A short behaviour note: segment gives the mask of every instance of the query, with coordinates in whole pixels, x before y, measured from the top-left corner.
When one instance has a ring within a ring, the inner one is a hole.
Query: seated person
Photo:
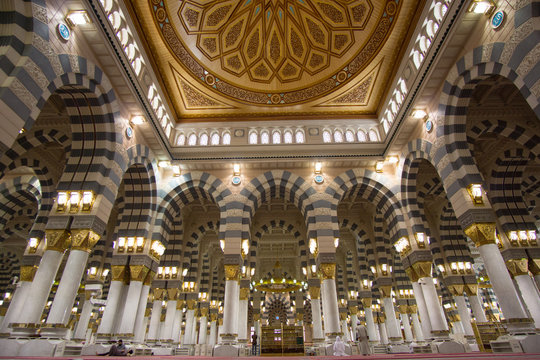
[[[347,355],[345,351],[345,343],[341,340],[340,336],[337,336],[335,342],[333,346],[333,351],[334,351],[333,355],[336,356],[347,356]]]
[[[127,351],[127,350],[121,339],[119,339],[117,343],[112,345],[110,350],[106,353],[100,354],[97,355],[102,356],[126,356],[131,355],[133,354],[133,350],[131,350]]]

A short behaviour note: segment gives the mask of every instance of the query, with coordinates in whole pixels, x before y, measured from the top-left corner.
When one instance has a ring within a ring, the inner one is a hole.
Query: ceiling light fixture
[[[496,6],[493,0],[473,0],[470,5],[468,11],[468,12],[472,13],[490,15],[495,8]]]
[[[412,111],[411,116],[415,119],[424,119],[427,117],[427,113],[425,110],[421,109],[417,109]]]
[[[78,10],[76,11],[70,11],[66,16],[66,20],[69,24],[70,26],[75,27],[73,26],[83,25],[91,23],[91,21],[86,11],[84,10]]]

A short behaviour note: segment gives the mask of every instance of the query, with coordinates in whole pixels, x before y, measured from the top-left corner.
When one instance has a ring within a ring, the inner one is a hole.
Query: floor
[[[381,360],[385,359],[394,360],[418,359],[427,360],[439,360],[454,359],[458,360],[475,359],[517,360],[540,359],[540,354],[530,354],[514,353],[503,354],[481,353],[465,353],[461,354],[389,354],[362,356],[358,355],[342,357],[344,359]],[[185,356],[137,356],[132,358],[143,360],[175,360],[179,359],[192,360],[227,360],[233,358],[219,357]],[[84,356],[82,357],[65,357],[61,358],[43,357],[0,357],[0,359],[27,359],[46,360],[61,359],[84,360],[98,360],[104,358],[97,356]],[[314,356],[312,357],[300,356],[294,357],[280,357],[278,359],[293,360],[328,360],[342,358],[331,356]],[[247,360],[268,360],[269,357],[254,357],[244,358]],[[111,359],[125,359],[125,357],[107,357]],[[279,357],[272,357],[274,359]]]

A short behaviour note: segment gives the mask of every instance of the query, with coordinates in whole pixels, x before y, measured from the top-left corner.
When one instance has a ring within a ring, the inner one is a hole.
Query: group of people
[[[367,331],[365,326],[358,326],[356,332],[356,342],[358,343],[359,349],[360,354],[365,355],[369,354],[369,345]],[[347,356],[345,343],[340,336],[337,336],[333,346],[333,356]]]
[[[100,354],[97,355],[101,356],[131,356],[133,355],[133,351],[132,349],[128,350],[122,340],[121,339],[115,344],[113,344],[108,352]]]

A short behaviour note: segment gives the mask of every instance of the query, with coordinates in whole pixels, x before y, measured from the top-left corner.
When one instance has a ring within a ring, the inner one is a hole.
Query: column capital
[[[72,241],[72,250],[79,250],[84,251],[90,253],[95,245],[99,240],[101,236],[96,233],[90,229],[71,229]]]
[[[177,300],[176,310],[177,308],[177,310],[181,310],[183,307],[185,302],[183,301],[185,300]]]
[[[111,281],[120,281],[124,282],[126,277],[127,271],[127,266],[125,265],[112,265],[111,268]]]
[[[249,298],[250,291],[249,287],[243,288],[245,287],[241,287],[239,293],[239,299],[242,300],[248,300]]]
[[[490,222],[488,223],[474,223],[467,227],[464,231],[467,236],[475,243],[476,247],[479,247],[483,245],[490,244],[496,244],[495,238],[496,224]]]
[[[319,266],[320,270],[323,280],[334,279],[335,279],[336,267],[336,263],[321,263]]]
[[[413,314],[417,313],[417,305],[409,305],[408,308],[408,313]]]
[[[47,242],[46,246],[46,250],[50,250],[54,251],[63,252],[70,246],[71,242],[71,233],[65,229],[45,229]]]
[[[130,275],[130,280],[133,281],[137,281],[142,282],[145,280],[150,269],[143,265],[129,265]]]
[[[524,258],[520,259],[515,259],[507,260],[506,263],[507,268],[509,272],[512,277],[513,278],[520,275],[527,275],[528,273],[528,259]]]
[[[530,259],[528,263],[529,271],[535,276],[540,274],[540,259]]]
[[[381,285],[380,287],[379,285],[379,290],[383,298],[387,298],[391,297],[392,286],[390,285]]]
[[[476,296],[478,291],[478,284],[476,283],[474,284],[465,284],[465,290],[464,288],[465,293],[469,296]]]
[[[167,299],[170,300],[174,301],[178,299],[179,294],[179,290],[178,288],[174,288],[172,289],[168,289],[166,290],[167,294]]]
[[[364,308],[364,309],[369,308],[371,308],[372,304],[372,299],[371,297],[369,298],[364,298],[360,299],[361,302]]]
[[[143,285],[148,286],[150,286],[155,276],[155,271],[153,271],[149,270],[143,282]]]
[[[450,293],[454,296],[463,296],[463,294],[465,286],[464,284],[451,284],[453,285],[448,285],[447,287]]]
[[[261,314],[259,313],[254,313],[253,316],[253,320],[255,321],[259,321],[261,318]]]
[[[165,289],[158,288],[154,288],[153,291],[154,301],[160,301],[164,299],[165,291]]]
[[[226,264],[224,265],[225,271],[226,280],[234,280],[238,281],[240,278],[240,265],[236,264]]]
[[[195,310],[197,302],[196,300],[188,300],[186,301],[187,305],[187,309],[190,310]]]
[[[404,314],[410,313],[409,312],[409,306],[407,305],[400,305],[398,306],[399,310],[399,313]]]
[[[211,321],[217,321],[218,317],[218,314],[214,313],[210,314],[210,317]]]
[[[349,313],[352,315],[356,315],[358,312],[358,306],[350,306],[349,309]]]
[[[311,299],[320,299],[320,287],[314,286],[310,286],[309,289],[309,291]]]
[[[33,281],[35,274],[37,270],[37,266],[33,265],[31,266],[21,266],[20,269],[20,281],[31,282]]]
[[[421,278],[427,277],[431,277],[432,275],[432,262],[430,261],[420,261],[413,264],[408,268],[406,270],[407,275],[409,276],[412,282],[416,282]]]

